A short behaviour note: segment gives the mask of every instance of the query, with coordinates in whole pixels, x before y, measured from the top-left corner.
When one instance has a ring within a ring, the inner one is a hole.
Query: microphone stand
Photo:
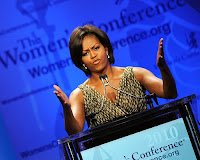
[[[157,105],[158,105],[157,97],[155,93],[151,93],[153,94],[145,95],[145,100],[146,98],[147,103],[150,107],[150,109],[154,108],[152,98],[154,100]]]
[[[99,111],[92,113],[86,115],[86,119],[89,119],[87,120],[91,119],[91,121],[95,124],[93,125],[97,126],[97,121],[94,117],[102,111],[103,109],[105,99],[106,91],[106,86],[109,84],[106,83],[105,85],[104,80],[105,76],[100,75],[99,77],[102,82],[104,86],[104,94],[100,109]],[[87,122],[90,123],[90,121]]]
[[[149,94],[150,95],[146,95],[143,97],[138,97],[123,91],[116,88],[110,85],[107,75],[106,74],[99,77],[102,77],[100,78],[105,86],[107,86],[107,85],[114,89],[119,91],[134,98],[142,99],[146,99],[147,104],[150,106],[150,110],[152,108],[154,108],[152,98],[154,100],[157,105],[158,105],[157,97],[155,93]],[[103,79],[105,79],[107,83],[105,85]]]
[[[103,109],[105,99],[106,91],[106,86],[109,86],[114,89],[119,91],[120,92],[121,92],[134,98],[142,99],[146,99],[147,104],[151,107],[149,108],[154,108],[152,99],[154,100],[157,105],[158,105],[157,97],[155,93],[154,93],[147,95],[146,95],[142,97],[138,97],[123,91],[116,88],[110,85],[107,75],[106,74],[104,75],[100,75],[99,77],[102,82],[104,86],[104,94],[101,106],[99,111],[86,115],[86,119],[90,119],[94,122],[95,122],[94,124],[96,125],[96,119],[94,118],[95,116],[96,115],[100,113]],[[105,79],[106,83],[104,81]]]

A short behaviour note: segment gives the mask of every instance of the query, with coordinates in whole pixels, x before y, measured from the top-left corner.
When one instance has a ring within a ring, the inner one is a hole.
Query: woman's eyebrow
[[[94,46],[98,44],[99,43],[95,43],[91,48],[92,49],[96,47]],[[90,49],[83,49],[83,51],[88,51]]]

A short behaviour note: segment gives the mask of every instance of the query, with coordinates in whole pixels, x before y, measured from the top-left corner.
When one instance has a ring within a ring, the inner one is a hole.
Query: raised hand
[[[157,62],[156,63],[158,67],[164,67],[165,64],[166,66],[165,58],[164,58],[163,43],[163,38],[161,38],[158,45],[157,58]]]
[[[163,38],[161,38],[158,45],[157,58],[157,65],[159,68],[162,76],[163,84],[162,83],[163,87],[163,91],[162,92],[164,93],[161,93],[161,97],[169,99],[175,98],[177,97],[177,93],[176,84],[172,74],[165,60],[163,48]]]
[[[53,87],[57,90],[52,91],[55,93],[62,105],[70,105],[69,100],[67,96],[61,89],[61,88],[56,85],[53,85]]]

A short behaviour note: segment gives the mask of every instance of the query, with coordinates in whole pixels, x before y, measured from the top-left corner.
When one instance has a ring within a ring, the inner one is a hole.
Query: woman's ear
[[[108,54],[108,49],[109,48],[105,47],[106,54]]]

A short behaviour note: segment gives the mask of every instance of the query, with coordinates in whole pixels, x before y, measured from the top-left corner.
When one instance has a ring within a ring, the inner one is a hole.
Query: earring
[[[108,60],[110,57],[110,55],[108,53],[107,56]]]
[[[87,67],[84,63],[83,66],[86,71],[87,69]]]

